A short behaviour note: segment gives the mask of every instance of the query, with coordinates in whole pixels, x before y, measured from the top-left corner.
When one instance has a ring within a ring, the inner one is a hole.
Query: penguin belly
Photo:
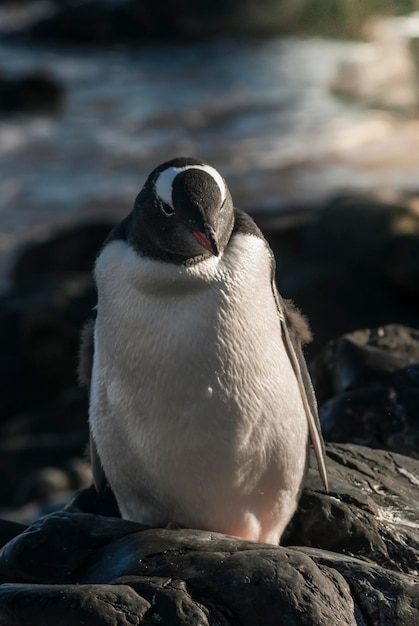
[[[172,521],[182,526],[220,532],[254,540],[277,544],[284,529],[296,508],[307,465],[308,431],[306,416],[297,381],[283,343],[280,319],[273,294],[271,280],[271,259],[262,239],[246,235],[235,235],[222,256],[208,259],[188,268],[141,257],[124,241],[114,241],[105,247],[98,259],[95,272],[98,289],[98,314],[96,322],[90,409],[91,428],[106,475],[124,518],[156,526],[163,526]]]

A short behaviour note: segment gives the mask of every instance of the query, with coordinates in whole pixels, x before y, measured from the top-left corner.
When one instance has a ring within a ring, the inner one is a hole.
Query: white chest
[[[217,411],[219,418],[221,407],[226,413],[243,412],[251,397],[253,409],[258,396],[265,403],[272,399],[278,402],[284,379],[293,375],[283,349],[279,317],[272,292],[270,259],[263,241],[255,237],[238,235],[221,258],[212,258],[189,269],[140,257],[124,242],[116,241],[107,246],[98,260],[96,274],[99,295],[95,347],[95,377],[99,376],[106,387],[107,402],[113,411],[134,414],[139,425],[158,414],[162,420],[169,411],[170,420]]]
[[[299,476],[291,479],[299,484],[305,461],[306,423],[296,379],[283,346],[280,321],[272,291],[270,258],[264,242],[256,237],[237,235],[224,254],[188,268],[143,258],[122,241],[111,242],[102,252],[95,268],[99,296],[95,338],[95,352],[91,398],[90,422],[106,472],[116,492],[125,490],[120,478],[130,476],[131,481],[141,481],[131,473],[134,465],[142,476],[147,472],[159,491],[173,494],[179,484],[189,484],[191,493],[206,489],[207,496],[217,485],[246,483],[251,490],[253,477],[258,481],[266,472],[267,463],[272,463],[277,473],[282,464]],[[211,477],[211,486],[202,487],[190,471],[199,465]],[[295,467],[289,462],[289,446],[304,450]],[[176,480],[172,479],[172,467],[176,467]],[[232,498],[228,488],[226,498]]]

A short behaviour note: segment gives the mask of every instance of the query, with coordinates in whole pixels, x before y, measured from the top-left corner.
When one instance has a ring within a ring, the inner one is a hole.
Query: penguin
[[[95,318],[84,332],[80,366],[81,377],[90,384],[89,422],[91,435],[91,458],[95,487],[100,491],[109,483],[123,518],[156,527],[183,527],[218,532],[255,541],[278,545],[285,528],[296,509],[306,475],[311,438],[323,484],[327,491],[325,455],[315,397],[301,347],[310,334],[305,319],[290,302],[282,299],[275,284],[275,258],[267,242],[251,217],[235,207],[225,180],[214,167],[194,158],[176,158],[159,165],[149,176],[136,199],[132,212],[110,233],[96,259],[94,274],[98,298]]]

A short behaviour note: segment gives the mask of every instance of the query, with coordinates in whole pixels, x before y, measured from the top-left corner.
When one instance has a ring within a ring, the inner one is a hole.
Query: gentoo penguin
[[[309,434],[313,444],[324,487],[328,488],[323,443],[317,413],[316,402],[300,345],[305,326],[302,316],[278,295],[274,277],[275,271],[273,253],[251,217],[234,207],[225,179],[212,167],[196,159],[178,158],[160,165],[151,173],[136,200],[133,211],[111,232],[97,258],[94,273],[98,293],[97,316],[85,334],[84,362],[92,345],[92,369],[85,361],[80,368],[90,380],[90,408],[89,415],[94,479],[99,490],[107,479],[124,518],[159,527],[174,525],[219,532],[276,545],[296,508],[307,468]]]

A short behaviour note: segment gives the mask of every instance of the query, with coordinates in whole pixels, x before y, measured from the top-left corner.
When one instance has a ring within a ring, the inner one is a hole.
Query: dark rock
[[[49,405],[42,402],[40,406],[36,407],[38,403],[33,398],[33,403],[36,408],[17,411],[10,420],[6,414],[0,425],[0,434],[2,441],[11,440],[11,445],[5,447],[16,449],[19,438],[29,446],[29,438],[49,433],[53,435],[64,435],[69,431],[78,431],[86,429],[86,418],[87,396],[86,390],[75,387],[70,387],[52,396],[52,401]]]
[[[83,456],[89,434],[85,430],[64,435],[48,434],[38,437],[33,437],[26,444],[22,441],[6,441],[0,447],[0,470],[2,475],[11,477],[7,480],[1,481],[0,494],[1,507],[19,507],[30,501],[31,496],[37,499],[49,497],[57,494],[57,488],[50,488],[47,492],[44,487],[43,493],[28,489],[28,483],[31,479],[30,476],[39,469],[49,465],[52,471],[61,471],[66,477],[63,487],[66,492],[72,483],[70,471],[65,467],[70,459]],[[81,484],[76,483],[76,488]]]
[[[312,626],[327,624],[382,626],[389,624],[414,626],[419,618],[419,504],[416,497],[419,480],[419,462],[399,455],[348,445],[328,445],[331,491],[327,495],[319,487],[319,479],[313,463],[299,509],[287,531],[285,546],[277,547],[204,531],[152,529],[124,520],[68,511],[45,518],[12,539],[0,552],[0,572],[4,583],[0,588],[0,623],[5,625],[23,623],[40,624],[134,624],[207,625],[304,624]],[[79,495],[78,507],[84,502]]]
[[[388,244],[386,251],[386,260],[383,266],[383,272],[391,287],[395,289],[401,296],[411,302],[413,306],[417,306],[419,299],[419,228],[416,232],[394,237],[392,241]],[[415,227],[419,226],[415,223]]]
[[[108,486],[99,494],[93,484],[90,487],[77,492],[70,502],[66,505],[65,509],[70,512],[80,512],[113,517],[121,517],[115,497],[112,491]]]
[[[2,547],[12,539],[21,533],[26,529],[26,525],[18,523],[14,521],[8,520],[0,520],[0,547]]]
[[[145,618],[151,605],[131,588],[125,585],[22,585],[0,585],[0,625],[5,626],[16,626],[26,624],[33,626],[59,625],[64,626],[134,626],[138,624],[152,625],[158,623]]]
[[[91,277],[86,275],[76,275],[62,280],[45,278],[35,280],[29,285],[18,287],[0,299],[0,338],[2,345],[2,358],[0,362],[0,387],[2,398],[2,405],[0,409],[0,420],[28,408],[33,409],[50,402],[53,394],[61,393],[65,388],[77,386],[77,378],[76,371],[80,329],[89,316],[97,300]]]
[[[96,302],[96,294],[91,273],[96,255],[112,226],[108,223],[101,223],[94,225],[84,224],[53,235],[48,241],[25,246],[18,254],[12,276],[14,282],[12,290],[0,298],[0,338],[2,345],[2,358],[0,362],[0,388],[2,399],[0,410],[0,419],[28,408],[32,410],[49,401],[52,393],[58,393],[67,388],[77,386],[77,369],[80,329],[91,315]]]
[[[389,450],[408,455],[419,459],[419,429],[417,408],[419,404],[419,389],[397,391],[396,389],[383,387],[366,388],[340,394],[326,402],[320,409],[320,417],[324,436],[327,441],[342,442],[352,442],[371,447]]]
[[[288,544],[313,547],[339,554],[348,555],[396,572],[417,576],[419,559],[419,502],[416,495],[419,484],[419,461],[394,453],[348,444],[326,444],[330,482],[330,491],[326,493],[316,487],[318,480],[312,470],[297,511],[288,529],[284,541]]]
[[[65,485],[73,489],[86,485],[87,478],[75,469],[75,458],[83,457],[88,441],[87,408],[87,396],[85,390],[77,389],[74,394],[67,393],[56,396],[55,401],[24,413],[19,413],[0,424],[0,471],[3,476],[8,476],[7,480],[0,481],[0,507],[11,506],[21,506],[27,502],[31,496],[35,497],[50,496],[58,492],[49,479],[50,490],[45,491],[47,483],[36,485],[37,478],[36,471],[48,466],[66,474]]]
[[[16,77],[9,77],[0,73],[0,112],[5,113],[55,113],[61,108],[64,94],[64,88],[56,79],[42,72],[34,72]]]
[[[341,442],[352,442],[377,448],[382,448],[419,458],[419,422],[418,417],[419,395],[419,330],[393,324],[375,329],[368,329],[347,334],[335,341],[329,342],[323,351],[312,363],[312,376],[319,404],[323,434],[328,441]]]
[[[398,269],[398,284],[394,277],[390,279],[389,259],[394,259],[401,231],[413,234],[419,231],[419,214],[407,206],[387,204],[368,197],[348,196],[334,199],[324,209],[307,211],[298,210],[278,216],[255,214],[255,218],[269,241],[277,259],[277,278],[281,293],[286,297],[292,298],[308,318],[314,334],[314,341],[307,349],[307,354],[313,356],[331,339],[360,328],[375,327],[396,322],[410,326],[417,326],[419,299],[411,296],[400,297],[401,290],[412,291],[419,261],[416,253],[417,249],[412,246],[394,267]],[[404,280],[405,288],[400,285]]]
[[[45,276],[62,278],[66,275],[77,275],[85,272],[91,274],[96,257],[103,243],[114,224],[109,222],[96,222],[76,225],[56,232],[44,241],[26,244],[18,253],[16,261],[12,270],[12,278],[15,285],[26,285],[34,280]]]
[[[2,400],[0,411],[0,426],[1,444],[0,469],[10,480],[0,482],[0,506],[23,506],[31,493],[26,477],[45,465],[52,466],[51,472],[64,472],[64,490],[78,488],[87,483],[71,480],[71,472],[66,465],[71,458],[83,456],[88,439],[87,412],[87,391],[78,388],[77,371],[80,329],[89,317],[97,300],[91,274],[94,258],[110,228],[103,225],[92,227],[83,225],[57,237],[50,242],[24,249],[15,269],[15,285],[11,292],[0,298],[0,338],[2,345],[2,357],[0,361],[0,389]],[[50,480],[47,497],[58,492]],[[33,496],[42,496],[39,488],[31,490]]]
[[[30,392],[38,393],[43,391],[59,391],[70,386],[77,386],[77,367],[80,329],[91,315],[96,302],[96,294],[91,274],[96,256],[111,228],[110,223],[84,224],[54,234],[47,241],[26,246],[20,250],[12,273],[13,289],[0,299],[0,327],[2,331],[3,358],[0,362],[0,369],[4,383],[6,395],[13,394],[12,406],[4,399],[0,410],[13,412],[29,405],[32,409],[38,403],[29,395],[29,403],[24,402],[25,396],[22,392],[27,385]],[[21,393],[19,397],[15,390],[18,384]]]
[[[87,390],[78,388],[77,367],[81,328],[91,315],[96,302],[96,294],[91,274],[95,257],[112,226],[105,222],[94,225],[85,224],[57,233],[45,242],[25,246],[20,252],[15,266],[11,291],[0,298],[0,341],[2,345],[0,364],[0,472],[9,479],[0,482],[0,507],[14,506],[17,520],[30,520],[37,510],[46,511],[58,505],[60,492],[65,498],[87,484],[87,475],[76,476],[71,466],[75,458],[83,456],[88,442],[88,405]]]
[[[324,349],[312,363],[311,368],[312,377],[316,390],[317,398],[320,404],[332,396],[341,392],[377,384],[416,387],[419,381],[419,330],[403,326],[398,323],[376,328],[359,330],[345,335],[327,344]]]
[[[61,467],[52,467],[44,466],[32,472],[25,477],[18,486],[14,495],[14,504],[18,506],[33,501],[44,501],[56,495],[65,492],[71,493],[76,490],[87,488],[91,483],[92,477],[89,464],[85,461],[76,458],[66,463]],[[83,433],[83,440],[85,436]]]
[[[77,388],[78,381],[76,372],[80,329],[86,320],[96,300],[91,277],[78,277],[60,281],[34,280],[30,287],[18,287],[0,299],[0,340],[2,344],[2,357],[0,361],[0,392],[2,399],[0,410],[1,453],[0,458],[1,472],[10,479],[0,483],[0,507],[10,502],[14,488],[27,472],[46,464],[54,466],[64,464],[69,458],[82,455],[88,439],[87,418],[87,392]]]
[[[58,583],[70,580],[77,583],[79,576],[78,572],[100,547],[127,535],[141,531],[145,526],[117,518],[98,516],[82,513],[71,513],[63,511],[42,518],[10,541],[0,550],[0,576],[3,580],[16,581],[48,583]]]
[[[63,280],[56,284],[38,285],[38,296],[34,293],[28,295],[28,307],[23,313],[20,320],[20,341],[23,352],[34,375],[40,383],[50,388],[60,389],[77,384],[75,370],[79,344],[79,336],[80,328],[86,319],[87,312],[92,310],[96,299],[95,291],[89,279],[79,277],[75,279]]]

